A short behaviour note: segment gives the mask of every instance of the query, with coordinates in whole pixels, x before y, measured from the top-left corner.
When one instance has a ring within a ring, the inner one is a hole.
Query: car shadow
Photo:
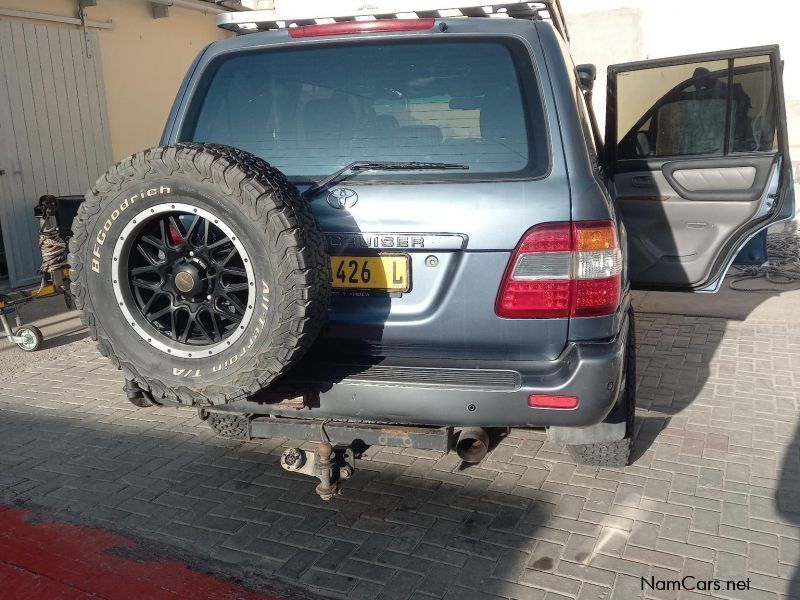
[[[525,476],[527,457],[542,450],[544,438],[534,432],[502,441],[496,451],[507,455],[519,451],[519,459],[501,467],[506,475],[517,474],[517,485],[510,486],[491,469],[501,469],[500,462],[489,462],[477,476],[458,474],[453,457],[421,452],[415,458],[380,449],[359,463],[357,473],[333,502],[323,502],[316,494],[311,479],[283,471],[276,460],[287,442],[272,440],[249,442],[217,438],[206,427],[196,427],[190,411],[152,408],[131,411],[113,403],[114,413],[94,420],[88,405],[83,419],[5,411],[0,426],[0,445],[5,457],[15,453],[14,461],[5,461],[0,483],[2,503],[37,509],[42,517],[54,516],[184,548],[203,559],[221,560],[227,572],[247,581],[247,573],[270,574],[340,597],[361,597],[384,590],[391,597],[415,590],[432,598],[481,595],[531,592],[554,587],[560,568],[578,578],[586,552],[585,545],[568,543],[570,532],[558,528],[578,517],[578,506],[560,500],[561,495],[548,484],[544,467]],[[590,533],[599,526],[574,520],[575,525]]]

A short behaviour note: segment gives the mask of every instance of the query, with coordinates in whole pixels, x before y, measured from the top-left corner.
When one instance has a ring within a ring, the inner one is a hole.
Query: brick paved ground
[[[642,597],[640,577],[751,578],[751,591],[716,593],[717,597],[746,599],[800,597],[800,461],[798,423],[800,403],[800,323],[757,321],[733,322],[725,319],[639,314],[639,362],[638,459],[624,470],[575,467],[559,447],[550,446],[539,431],[513,431],[482,465],[459,472],[456,457],[420,451],[371,449],[342,497],[329,504],[318,500],[309,480],[287,474],[276,465],[281,442],[236,442],[215,438],[189,409],[136,409],[120,395],[120,375],[87,344],[78,343],[56,361],[0,381],[0,501],[36,506],[87,522],[187,548],[206,557],[307,584],[348,598],[389,599],[628,599]],[[648,592],[652,598],[709,598],[705,593]]]

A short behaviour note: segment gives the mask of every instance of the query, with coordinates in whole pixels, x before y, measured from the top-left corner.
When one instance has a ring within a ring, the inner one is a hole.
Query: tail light
[[[621,294],[622,257],[615,225],[610,221],[581,221],[570,223],[550,223],[537,226],[526,232],[511,258],[501,284],[496,304],[496,314],[506,318],[546,318],[599,316],[613,314],[619,305]]]

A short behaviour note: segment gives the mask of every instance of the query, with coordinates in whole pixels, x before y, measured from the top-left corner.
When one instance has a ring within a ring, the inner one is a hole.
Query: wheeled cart
[[[22,304],[35,300],[64,294],[68,308],[72,308],[71,297],[69,293],[69,269],[63,268],[52,274],[50,283],[31,289],[0,294],[0,325],[8,342],[17,345],[22,351],[31,352],[39,350],[43,342],[43,336],[40,330],[32,325],[23,325],[18,307]],[[9,318],[13,315],[15,320],[15,328],[12,328]]]
[[[41,197],[33,213],[40,223],[39,245],[42,256],[42,265],[40,269],[42,279],[39,287],[0,293],[0,325],[8,342],[17,345],[22,351],[31,352],[41,349],[44,337],[36,326],[24,326],[19,311],[20,305],[39,299],[63,295],[68,309],[73,309],[73,304],[69,286],[69,268],[66,263],[67,255],[67,245],[60,231],[57,217],[60,200],[80,200],[77,196],[58,198],[49,194]],[[13,329],[9,319],[13,314],[16,326]]]

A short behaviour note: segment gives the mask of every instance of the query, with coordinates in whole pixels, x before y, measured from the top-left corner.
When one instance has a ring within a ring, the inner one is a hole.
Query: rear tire
[[[590,444],[574,445],[568,445],[567,448],[569,454],[576,463],[595,466],[616,467],[623,467],[627,465],[629,461],[632,448],[632,440],[626,437],[625,439],[611,442],[602,442]]]
[[[629,325],[628,338],[626,345],[626,364],[623,382],[623,390],[624,396],[621,400],[624,404],[626,419],[626,426],[625,437],[617,441],[570,445],[566,446],[568,452],[575,462],[587,465],[611,467],[623,467],[629,464],[630,459],[634,444],[633,440],[635,417],[636,391],[636,366],[634,313],[632,306],[628,312]]]
[[[249,419],[245,416],[234,414],[228,414],[213,412],[209,412],[206,421],[211,428],[218,436],[236,439],[249,439]]]

